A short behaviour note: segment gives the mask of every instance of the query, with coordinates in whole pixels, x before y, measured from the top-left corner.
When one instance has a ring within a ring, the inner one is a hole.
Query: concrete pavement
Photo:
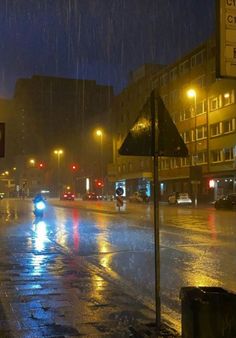
[[[18,226],[10,226],[0,225],[0,330],[0,337],[15,337],[20,338],[39,337],[118,337],[157,337],[154,325],[154,313],[106,279],[91,267],[83,257],[75,257],[70,253],[64,251],[62,247],[48,239],[46,235],[43,222],[39,222],[32,227],[31,223]],[[161,337],[177,337],[176,333],[163,324]]]

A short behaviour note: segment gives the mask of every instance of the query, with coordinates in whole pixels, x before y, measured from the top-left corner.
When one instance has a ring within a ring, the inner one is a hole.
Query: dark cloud
[[[112,84],[118,92],[125,84],[128,72],[144,63],[170,63],[209,37],[214,30],[215,13],[214,0],[81,0],[0,0],[0,29],[2,33],[0,44],[0,96],[11,96],[17,77],[25,77],[37,74],[95,79],[99,83]]]

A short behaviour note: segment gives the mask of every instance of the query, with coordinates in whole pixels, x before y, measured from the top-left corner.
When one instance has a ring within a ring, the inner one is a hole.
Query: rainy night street
[[[114,202],[60,201],[56,199],[49,199],[47,209],[43,221],[34,224],[31,200],[5,199],[0,201],[1,231],[1,251],[0,272],[1,292],[1,330],[11,330],[12,337],[38,337],[52,331],[51,336],[75,336],[86,333],[93,337],[99,337],[109,333],[109,337],[123,337],[128,337],[127,326],[155,320],[154,271],[154,259],[153,214],[152,205],[135,204],[127,203],[119,213]],[[232,291],[236,290],[235,236],[236,232],[235,211],[216,211],[212,205],[193,207],[179,207],[162,204],[160,208],[161,272],[161,298],[163,319],[173,328],[180,330],[180,303],[179,296],[180,288],[184,286],[220,286]],[[112,326],[116,331],[112,336]]]

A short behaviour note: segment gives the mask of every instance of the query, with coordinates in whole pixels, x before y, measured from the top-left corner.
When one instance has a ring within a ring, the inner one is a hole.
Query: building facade
[[[198,199],[204,201],[214,200],[219,196],[236,190],[236,80],[230,79],[216,79],[216,47],[214,38],[209,40],[186,55],[175,63],[158,69],[152,72],[141,80],[130,84],[114,101],[112,108],[116,117],[116,136],[114,142],[114,160],[110,167],[110,176],[114,183],[124,185],[128,194],[141,189],[152,190],[152,158],[140,157],[135,158],[117,155],[119,148],[152,89],[156,90],[162,98],[169,112],[189,150],[189,156],[185,158],[170,158],[160,157],[159,164],[160,190],[162,199],[166,200],[169,194],[175,191],[188,192],[193,195],[197,189]],[[192,98],[187,96],[191,88]]]
[[[17,140],[15,147],[15,155],[17,159],[16,166],[21,169],[21,172],[24,177],[24,172],[32,171],[31,165],[25,163],[31,158],[36,158],[45,165],[40,170],[40,177],[43,169],[49,185],[55,186],[57,178],[55,174],[58,166],[59,156],[53,154],[55,149],[63,149],[63,156],[60,156],[60,176],[61,182],[65,184],[72,183],[77,186],[77,190],[83,193],[85,190],[85,184],[86,178],[90,178],[91,182],[101,175],[105,170],[111,151],[111,142],[104,142],[102,151],[103,157],[101,162],[101,150],[100,140],[94,137],[94,129],[99,127],[104,129],[104,140],[106,131],[109,135],[111,119],[109,107],[113,96],[113,88],[110,86],[98,85],[96,81],[42,76],[32,76],[32,78],[19,79],[16,84],[13,101],[16,119],[17,132],[16,130]],[[78,172],[73,171],[71,165],[76,162]]]

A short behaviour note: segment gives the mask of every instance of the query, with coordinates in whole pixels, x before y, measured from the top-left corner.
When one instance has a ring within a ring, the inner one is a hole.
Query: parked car
[[[191,198],[190,198],[188,193],[182,193],[176,192],[172,194],[168,197],[168,203],[174,205],[172,204],[179,205],[188,205],[192,204],[192,202]]]
[[[62,193],[60,197],[60,200],[67,200],[74,201],[75,197],[75,194],[71,192],[65,191],[67,192]]]
[[[216,209],[232,209],[236,208],[236,193],[230,193],[232,194],[225,195],[220,198],[216,201],[215,201],[214,205]]]
[[[98,200],[98,196],[93,192],[89,192],[89,193],[84,194],[82,198],[83,200],[87,200],[92,201]]]
[[[133,193],[135,194],[130,195],[128,199],[130,203],[131,202],[141,203],[145,203],[149,202],[149,197],[145,194],[138,192]]]

